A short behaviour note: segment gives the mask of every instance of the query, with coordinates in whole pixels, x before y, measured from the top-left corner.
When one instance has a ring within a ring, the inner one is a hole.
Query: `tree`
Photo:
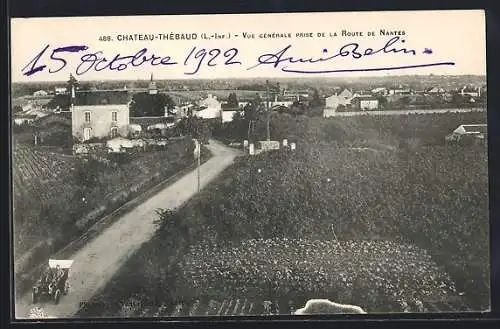
[[[293,115],[302,115],[304,114],[306,110],[306,106],[302,103],[298,101],[296,101],[291,105],[290,109],[290,113]]]
[[[23,110],[22,106],[18,105],[14,105],[13,109],[13,113],[18,113],[23,112]]]
[[[257,119],[258,114],[262,109],[263,107],[262,100],[258,94],[256,94],[254,98],[245,106],[243,110],[244,114],[245,121],[247,122],[248,126],[248,127],[247,137],[249,141],[253,137],[255,130],[255,123]]]
[[[209,126],[207,122],[203,119],[195,116],[189,116],[191,117],[186,117],[181,120],[178,124],[176,130],[181,134],[190,136],[195,139],[205,142],[210,138],[211,131]]]
[[[386,97],[379,95],[381,96],[377,96],[378,104],[379,109],[386,109],[388,106],[388,102]]]
[[[230,93],[227,101],[228,105],[232,106],[233,107],[237,107],[238,105],[238,101],[236,93],[232,92],[234,93]]]
[[[309,96],[309,105],[311,108],[320,107],[324,106],[324,100],[322,100],[317,89],[314,89],[312,95]]]
[[[322,116],[323,114],[323,110],[325,106],[325,100],[321,98],[317,89],[314,89],[312,94],[308,96],[308,107],[307,111],[310,116]]]
[[[67,89],[70,93],[72,90],[74,86],[75,90],[77,88],[79,84],[76,78],[71,74],[70,75],[69,80],[67,82]]]
[[[151,116],[153,117],[164,116],[165,112],[165,109],[171,109],[175,107],[175,103],[172,98],[168,95],[162,93],[158,94],[151,95],[146,92],[141,92],[143,93],[138,93],[133,96],[132,101],[130,105],[130,115],[133,117],[146,117]]]

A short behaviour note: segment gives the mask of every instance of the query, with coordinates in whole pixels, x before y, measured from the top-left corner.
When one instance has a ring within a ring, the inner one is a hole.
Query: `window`
[[[117,122],[117,111],[114,111],[110,114],[112,114],[112,122]]]
[[[91,113],[90,111],[86,111],[84,114],[85,122],[90,122],[91,120]]]
[[[84,141],[91,139],[92,135],[92,129],[90,128],[84,128],[83,132],[84,134]]]
[[[116,127],[112,127],[110,133],[111,138],[113,138],[117,137],[118,133],[118,128]],[[117,112],[112,112],[115,113]]]

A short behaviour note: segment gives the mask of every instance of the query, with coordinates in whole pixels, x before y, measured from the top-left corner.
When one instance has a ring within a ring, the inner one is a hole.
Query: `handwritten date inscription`
[[[117,54],[107,57],[102,50],[90,51],[88,45],[74,45],[50,49],[50,45],[46,45],[21,71],[26,76],[31,76],[39,72],[45,71],[51,74],[57,73],[67,67],[71,54],[82,53],[76,63],[75,74],[82,75],[90,71],[122,71],[147,64],[164,67],[181,65],[185,67],[184,75],[195,75],[203,68],[211,68],[217,66],[239,66],[244,65],[239,58],[239,49],[234,47],[226,49],[213,48],[209,49],[194,46],[187,51],[182,63],[167,55],[158,55],[152,52],[147,48],[143,48],[130,55]],[[379,48],[364,48],[359,44],[354,42],[346,44],[333,51],[323,48],[318,56],[306,57],[293,54],[294,49],[291,44],[284,47],[279,47],[277,51],[265,52],[258,56],[255,62],[251,63],[247,70],[251,70],[262,65],[289,73],[311,74],[362,71],[373,71],[392,70],[445,65],[454,65],[454,62],[439,62],[397,66],[374,67],[349,69],[331,68],[331,64],[337,58],[345,57],[357,61],[367,56],[380,55],[404,55],[412,57],[418,54],[417,50],[401,46],[406,41],[394,36]],[[430,48],[425,48],[421,53],[427,56],[434,54]]]

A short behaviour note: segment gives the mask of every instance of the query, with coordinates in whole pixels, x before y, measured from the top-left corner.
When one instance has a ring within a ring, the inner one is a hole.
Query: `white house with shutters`
[[[94,138],[114,138],[120,136],[126,136],[128,133],[128,127],[130,122],[129,113],[129,96],[127,90],[102,90],[98,91],[89,91],[81,92],[77,91],[72,99],[72,134],[77,140],[84,141]]]

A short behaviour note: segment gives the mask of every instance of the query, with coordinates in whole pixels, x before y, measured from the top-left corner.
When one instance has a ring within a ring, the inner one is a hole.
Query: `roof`
[[[487,124],[465,124],[460,126],[467,132],[470,133],[487,133]]]
[[[356,96],[358,97],[355,97],[351,100],[354,101],[358,100],[361,101],[367,101],[378,100],[378,99],[372,96],[367,97],[363,96],[362,97]]]
[[[74,105],[82,106],[83,105],[126,105],[129,101],[129,94],[127,90],[97,90],[93,91],[77,91],[76,94]]]
[[[235,106],[225,103],[224,102],[221,106],[222,110],[225,111],[236,111],[240,110],[240,107],[239,106]]]
[[[20,114],[16,114],[12,117],[14,117],[14,119],[36,119],[38,116],[34,114],[18,113]]]
[[[129,119],[129,123],[131,124],[135,124],[139,125],[143,127],[152,125],[160,123],[172,123],[172,118],[166,117],[130,117]]]

